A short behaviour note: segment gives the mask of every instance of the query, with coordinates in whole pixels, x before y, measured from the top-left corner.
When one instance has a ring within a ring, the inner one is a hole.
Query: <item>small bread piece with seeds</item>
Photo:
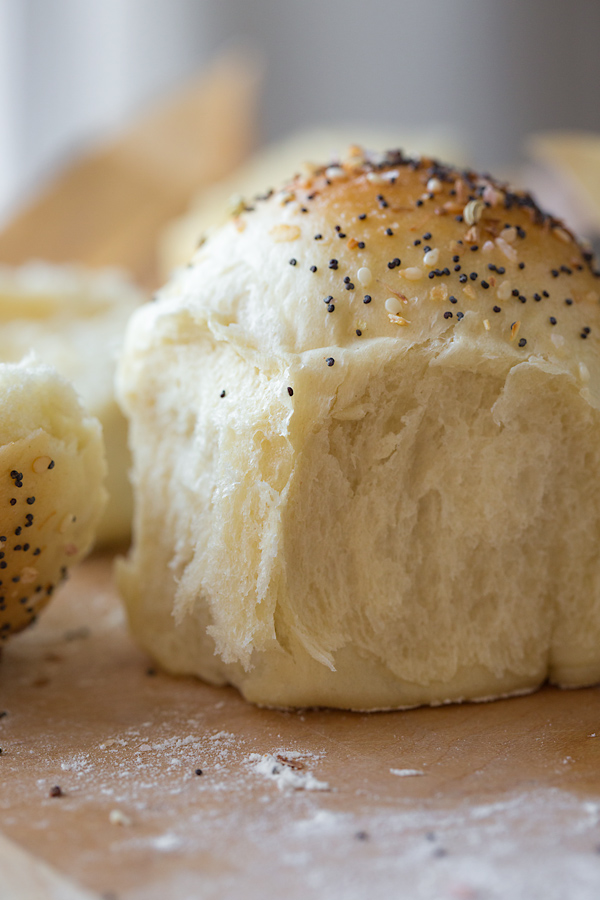
[[[562,223],[541,211],[530,196],[484,176],[393,152],[375,159],[353,148],[346,159],[291,179],[280,191],[249,202],[200,248],[189,266],[132,319],[120,372],[120,395],[131,421],[136,503],[134,547],[119,576],[133,632],[166,669],[236,686],[250,699],[265,705],[378,709],[497,697],[531,690],[546,680],[569,687],[600,681],[600,282],[591,256]]]
[[[100,424],[84,410],[72,386],[51,367],[38,364],[30,357],[19,364],[0,364],[0,642],[32,622],[65,576],[69,567],[80,561],[91,547],[106,500],[105,488],[106,464]]]
[[[101,422],[107,458],[109,499],[97,532],[97,543],[106,545],[127,540],[130,534],[132,515],[132,497],[128,474],[131,463],[127,447],[127,424],[116,402],[113,385],[116,363],[128,317],[145,299],[143,293],[117,269],[87,269],[81,266],[31,262],[19,267],[0,266],[0,362],[18,362],[33,350],[40,360],[54,367],[75,386],[85,406]]]

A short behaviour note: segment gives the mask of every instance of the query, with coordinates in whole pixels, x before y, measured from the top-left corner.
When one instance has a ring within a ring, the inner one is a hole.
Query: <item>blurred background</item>
[[[206,67],[224,47],[242,41],[261,62],[262,80],[256,135],[262,144],[305,126],[341,124],[379,126],[396,135],[435,128],[466,162],[489,171],[512,172],[525,161],[525,137],[532,132],[561,129],[600,130],[600,104],[596,101],[600,77],[600,4],[594,0],[377,0],[165,0],[0,0],[0,221],[6,221],[46,179],[95,142],[108,139],[154,103]]]

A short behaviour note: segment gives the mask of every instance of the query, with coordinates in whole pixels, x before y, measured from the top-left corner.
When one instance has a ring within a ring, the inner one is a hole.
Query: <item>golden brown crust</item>
[[[342,163],[313,169],[292,179],[281,191],[256,198],[256,205],[236,210],[235,222],[240,233],[252,229],[252,214],[255,208],[261,221],[270,209],[272,224],[268,234],[298,271],[308,268],[323,275],[324,266],[329,269],[323,301],[329,296],[334,309],[349,300],[359,309],[357,294],[366,295],[365,334],[369,336],[369,316],[374,319],[375,307],[395,296],[400,304],[396,310],[390,300],[387,311],[390,325],[410,325],[409,301],[434,301],[449,325],[457,325],[468,311],[480,311],[484,330],[499,332],[516,348],[532,350],[527,342],[544,332],[584,341],[600,326],[600,285],[592,254],[560,220],[540,209],[530,194],[514,190],[488,176],[449,167],[428,158],[412,159],[395,150],[378,160],[368,158],[358,148],[353,148]],[[315,252],[306,252],[306,242],[294,242],[310,230]],[[366,287],[357,280],[357,271],[365,268]],[[315,293],[322,288],[314,279]],[[283,224],[274,224],[281,215]]]

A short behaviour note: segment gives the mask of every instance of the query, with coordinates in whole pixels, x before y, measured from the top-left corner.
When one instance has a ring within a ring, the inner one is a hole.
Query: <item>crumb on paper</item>
[[[132,820],[119,809],[112,809],[109,814],[109,820],[110,824],[126,827],[130,826],[132,824]]]

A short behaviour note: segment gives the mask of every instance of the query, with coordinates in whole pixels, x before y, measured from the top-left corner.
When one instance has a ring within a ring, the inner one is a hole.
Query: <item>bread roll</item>
[[[32,622],[66,575],[68,567],[80,561],[90,548],[106,501],[105,481],[106,465],[100,424],[84,410],[73,388],[53,369],[28,358],[18,365],[0,363],[0,647],[3,640]]]
[[[498,697],[530,691],[547,679],[562,686],[588,685],[600,680],[600,431],[599,282],[590,257],[563,224],[538,209],[532,198],[482,176],[395,153],[369,159],[354,147],[345,161],[293,179],[282,189],[241,210],[196,253],[191,265],[164,289],[157,302],[133,315],[119,374],[120,399],[131,423],[136,506],[134,550],[119,571],[133,633],[166,670],[236,685],[248,699],[270,706],[326,706],[370,710]]]
[[[127,447],[127,425],[115,399],[113,382],[117,358],[128,316],[144,299],[142,292],[118,272],[110,269],[98,270],[34,262],[18,268],[0,267],[0,362],[17,362],[33,350],[43,361],[52,365],[75,386],[90,413],[98,418],[102,425],[107,454],[109,502],[98,530],[98,543],[105,544],[126,540],[130,534],[132,514],[132,498],[128,475],[130,459]]]

